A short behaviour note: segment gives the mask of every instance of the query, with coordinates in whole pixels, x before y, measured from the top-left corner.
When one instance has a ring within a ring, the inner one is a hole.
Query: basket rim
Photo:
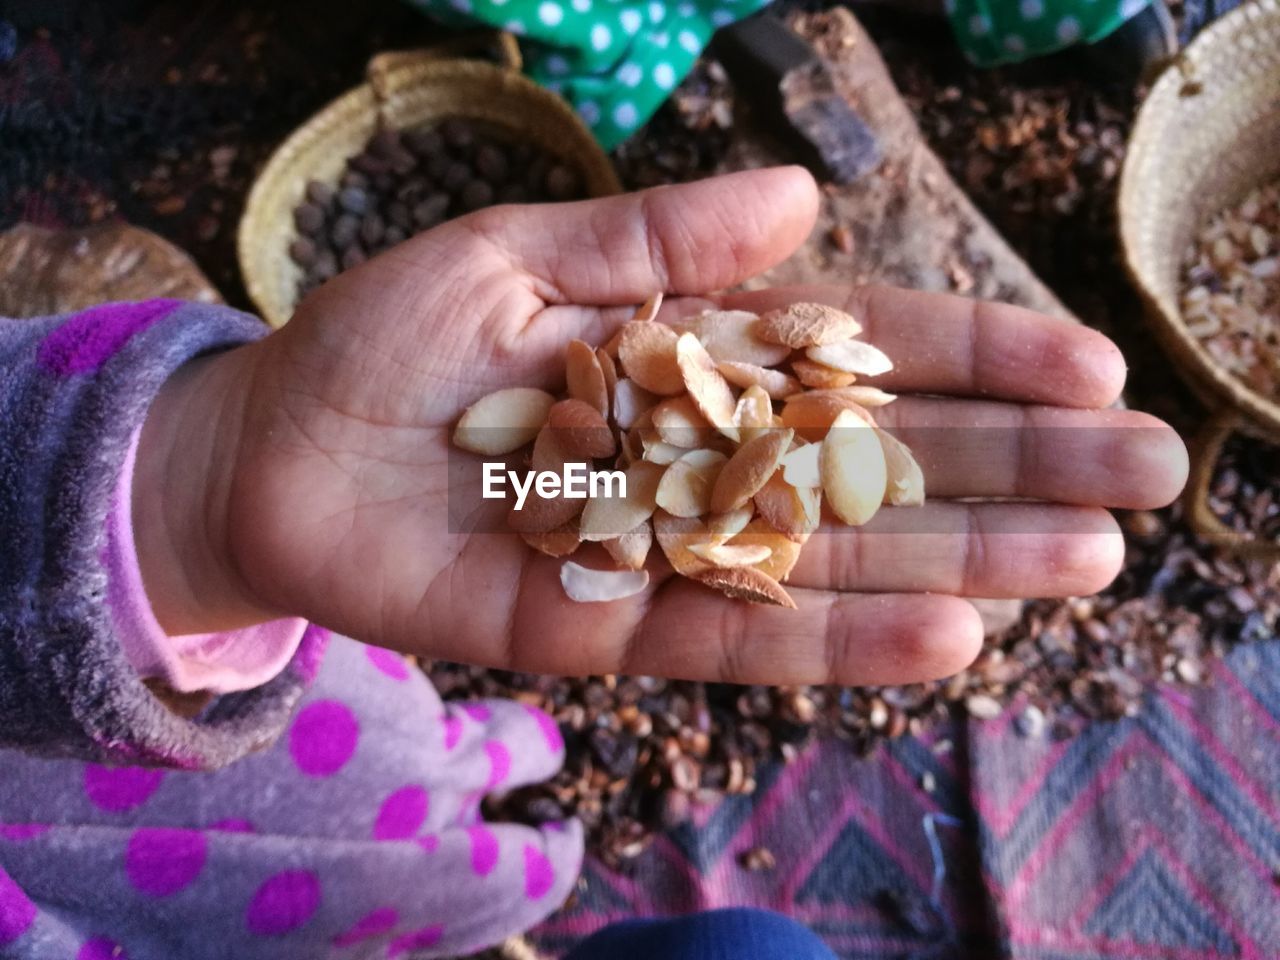
[[[314,123],[322,118],[336,117],[351,111],[359,102],[373,95],[372,86],[366,82],[350,89],[334,98],[296,127],[273,149],[267,161],[258,172],[246,197],[244,208],[237,226],[236,245],[237,266],[248,297],[272,327],[280,326],[270,314],[274,312],[270,307],[270,298],[265,289],[261,272],[252,266],[251,251],[264,211],[266,193],[287,169],[287,159],[299,143],[315,138]]]
[[[292,309],[277,317],[263,271],[259,269],[252,252],[260,237],[271,228],[264,220],[268,194],[287,176],[294,155],[301,147],[322,138],[330,127],[372,110],[376,119],[380,101],[373,83],[368,79],[333,98],[295,127],[274,149],[255,177],[249,191],[236,230],[236,257],[242,283],[252,303],[272,327],[281,328],[292,315]],[[395,64],[382,74],[383,83],[392,84],[406,74],[412,74],[411,86],[460,78],[487,78],[499,81],[558,115],[560,121],[576,127],[584,142],[596,143],[588,127],[566,101],[515,70],[485,61],[462,57],[436,57],[424,52],[422,59]],[[602,149],[596,157],[586,159],[583,170],[593,179],[601,181],[611,195],[623,190],[616,171]]]
[[[1138,110],[1131,132],[1117,192],[1118,229],[1124,268],[1143,300],[1145,316],[1166,353],[1170,354],[1175,368],[1208,390],[1227,407],[1238,410],[1270,436],[1280,436],[1280,403],[1253,389],[1221,365],[1190,332],[1179,310],[1166,310],[1138,260],[1134,221],[1144,201],[1138,177],[1138,157],[1153,150],[1145,133],[1157,111],[1166,109],[1171,89],[1184,84],[1183,64],[1197,62],[1204,52],[1234,41],[1242,29],[1261,18],[1280,25],[1280,0],[1251,0],[1213,22],[1165,69]]]

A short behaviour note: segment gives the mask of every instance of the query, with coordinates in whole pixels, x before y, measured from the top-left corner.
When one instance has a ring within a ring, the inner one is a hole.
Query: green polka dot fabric
[[[1102,39],[1149,5],[1152,0],[946,0],[946,7],[958,42],[970,60],[981,67],[1021,61],[1055,52],[1078,43],[1091,43]]]
[[[567,97],[605,149],[612,149],[642,126],[687,74],[716,29],[749,15],[767,4],[768,0],[683,0],[679,2],[635,2],[631,0],[409,0],[441,22],[460,27],[481,24],[508,31],[520,37],[528,75],[537,82]]]

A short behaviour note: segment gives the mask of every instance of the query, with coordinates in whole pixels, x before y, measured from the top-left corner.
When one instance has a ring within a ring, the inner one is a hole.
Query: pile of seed
[[[717,61],[705,54],[644,127],[614,150],[611,159],[628,189],[638,189],[676,182],[684,182],[712,175],[723,160],[732,142],[734,131],[733,92],[726,73]]]
[[[448,219],[496,204],[571,200],[583,198],[583,179],[576,169],[529,143],[514,143],[497,128],[477,121],[451,117],[440,124],[407,130],[383,130],[374,135],[362,152],[347,160],[347,168],[336,185],[314,181],[307,184],[304,200],[293,212],[298,236],[290,243],[289,255],[302,269],[299,297],[343,270],[350,269],[415,234],[430,229]]]
[[[1199,339],[1214,358],[1256,392],[1280,399],[1280,181],[1251,191],[1240,203],[1212,218],[1184,254],[1181,307],[1188,330]]]
[[[1280,456],[1280,448],[1234,434],[1222,448],[1206,502],[1212,511],[1230,530],[1258,539],[1280,541]]]
[[[797,303],[760,315],[744,311],[708,310],[676,327],[654,321],[661,297],[656,295],[601,349],[574,339],[566,350],[567,398],[559,400],[538,388],[508,388],[488,395],[466,409],[452,438],[459,448],[488,457],[506,456],[532,444],[530,463],[534,473],[564,476],[566,465],[611,461],[625,477],[625,489],[581,498],[538,488],[509,511],[508,523],[532,547],[552,557],[568,557],[584,542],[600,542],[620,569],[598,570],[567,560],[560,570],[565,593],[577,602],[608,602],[640,593],[650,582],[645,566],[654,539],[674,571],[736,599],[794,608],[794,602],[783,586],[799,557],[801,547],[820,525],[823,503],[845,525],[865,525],[885,503],[906,507],[924,503],[924,475],[906,446],[876,425],[870,409],[892,402],[892,394],[853,381],[889,372],[894,364],[880,350],[856,338],[863,328],[853,316],[822,303]]]

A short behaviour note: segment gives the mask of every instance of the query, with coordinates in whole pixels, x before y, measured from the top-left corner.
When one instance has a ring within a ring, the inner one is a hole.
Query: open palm
[[[1185,476],[1185,453],[1174,432],[1141,413],[1106,410],[1124,384],[1124,362],[1113,344],[1090,330],[1011,307],[884,289],[774,290],[711,297],[789,256],[811,229],[818,201],[814,184],[802,171],[779,168],[610,199],[558,206],[496,208],[447,224],[335,279],[302,304],[290,325],[260,343],[215,359],[226,374],[207,383],[237,383],[243,395],[216,479],[202,501],[252,609],[301,615],[362,640],[414,653],[513,669],[571,674],[620,671],[745,682],[900,683],[945,675],[969,662],[981,641],[981,622],[963,596],[1042,596],[1093,593],[1118,572],[1124,544],[1105,507],[1152,508],[1175,497]],[[797,611],[734,602],[669,572],[654,551],[651,586],[639,595],[609,604],[575,605],[559,588],[559,562],[534,552],[480,510],[450,522],[450,485],[459,454],[449,450],[449,433],[463,409],[488,392],[507,386],[560,387],[567,340],[603,343],[640,302],[659,289],[669,295],[660,320],[719,304],[758,310],[799,299],[828,301],[852,310],[899,367],[876,383],[904,395],[878,417],[914,449],[924,468],[931,502],[916,510],[887,508],[865,529],[815,534],[789,580]],[[190,423],[206,405],[195,389],[183,403]]]

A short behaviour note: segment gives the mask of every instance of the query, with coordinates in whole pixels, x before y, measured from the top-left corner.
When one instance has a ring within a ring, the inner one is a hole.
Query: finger
[[[730,601],[687,579],[676,577],[667,583],[631,642],[622,669],[629,672],[711,681],[756,684],[891,684],[917,682],[953,675],[972,661],[980,648],[983,631],[980,619],[968,603],[958,598],[915,594],[851,594],[789,587],[797,610]]]
[[[1176,432],[1156,418],[1142,412],[1123,410],[1086,411],[989,402],[902,396],[894,402],[875,411],[877,421],[910,448],[924,471],[926,495],[937,497],[1021,497],[1055,502],[1126,509],[1152,509],[1171,503],[1183,489],[1188,473],[1187,449]]]
[[[1108,338],[1080,324],[1056,319],[1019,307],[942,294],[925,293],[886,287],[818,287],[779,288],[727,295],[722,301],[726,306],[760,312],[801,300],[830,303],[854,314],[865,327],[865,338],[890,355],[896,368],[874,382],[889,390],[985,396],[1024,402],[1091,408],[1108,406],[1119,397],[1127,370],[1120,351]]]
[[[541,205],[493,208],[460,221],[498,246],[517,268],[532,277],[547,302],[601,305],[639,303],[655,293],[698,294],[734,285],[784,260],[807,237],[817,213],[817,189],[811,176],[800,167],[782,167],[742,172],[677,186],[660,187],[628,195],[556,206]]]
[[[512,621],[515,634],[512,669],[570,675],[606,673],[648,674],[681,679],[763,684],[834,683],[858,684],[915,682],[951,674],[972,660],[982,639],[982,626],[975,610],[961,599],[941,596],[851,595],[804,589],[790,590],[798,610],[764,606],[729,599],[684,577],[669,576],[641,594],[609,603],[581,604],[568,600],[558,582],[560,561],[540,557],[529,564]]]
[[[788,585],[817,589],[877,592],[923,592],[995,598],[1089,595],[1102,589],[1116,577],[1124,560],[1124,539],[1111,515],[1100,509],[1019,504],[975,504],[931,503],[919,508],[884,509],[864,528],[824,527],[807,541]]]

